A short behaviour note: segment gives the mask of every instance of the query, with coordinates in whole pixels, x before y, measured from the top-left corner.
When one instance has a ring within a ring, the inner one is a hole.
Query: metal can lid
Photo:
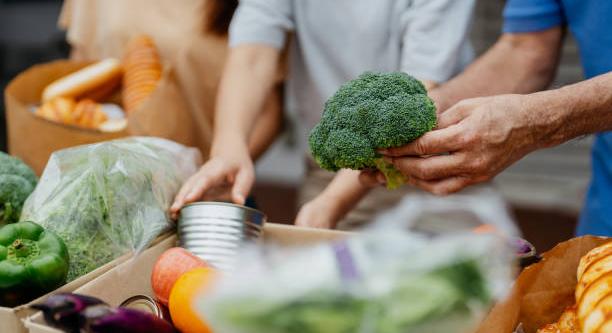
[[[129,298],[124,301],[120,304],[120,307],[128,308],[142,311],[153,314],[158,317],[164,319],[170,319],[167,317],[166,310],[163,305],[158,302],[152,298],[148,296],[144,295],[137,295]]]
[[[247,221],[255,225],[263,226],[267,218],[264,213],[256,209],[231,203],[221,202],[196,202],[185,205],[181,210],[180,215],[180,221],[195,218],[214,218],[234,220],[243,221]]]

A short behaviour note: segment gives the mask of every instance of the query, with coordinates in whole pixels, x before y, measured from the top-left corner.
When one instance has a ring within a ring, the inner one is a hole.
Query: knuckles
[[[472,109],[472,102],[469,100],[462,100],[455,104],[454,108],[463,115],[464,115]]]
[[[417,139],[417,140],[413,142],[413,148],[417,156],[418,155],[426,155],[428,152],[428,148],[424,141],[420,139]]]
[[[476,156],[478,157],[473,158],[471,162],[469,164],[469,171],[473,174],[481,173],[482,171],[486,170],[487,166],[487,162],[485,158],[481,156]]]

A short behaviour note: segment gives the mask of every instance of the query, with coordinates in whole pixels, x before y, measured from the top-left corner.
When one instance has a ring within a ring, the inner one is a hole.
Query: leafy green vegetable
[[[274,301],[273,297],[267,300],[255,299],[231,298],[217,305],[215,314],[241,332],[264,333],[298,332],[305,333],[342,333],[365,332],[390,333],[408,332],[454,316],[465,319],[470,316],[470,306],[478,304],[484,307],[492,300],[486,289],[484,278],[478,264],[470,259],[422,274],[403,274],[387,292],[372,298],[366,298],[348,290],[322,290],[308,294],[298,299],[294,299],[288,303]],[[358,284],[352,288],[364,287]]]
[[[143,249],[161,233],[171,227],[166,211],[184,179],[177,162],[181,158],[146,140],[126,139],[64,150],[54,154],[44,173],[39,186],[26,203],[22,218],[35,220],[61,237],[67,245],[71,260],[68,281],[73,280],[130,251]]]
[[[0,226],[9,223],[18,222],[24,202],[34,189],[37,183],[37,179],[35,173],[25,164],[19,159],[0,152]]]
[[[421,82],[407,74],[399,72],[385,73],[366,72],[357,78],[344,84],[326,103],[322,118],[312,131],[309,138],[309,145],[314,158],[321,167],[327,170],[336,171],[343,168],[360,169],[377,168],[385,174],[388,188],[396,188],[405,182],[403,176],[392,166],[383,161],[376,149],[401,146],[410,143],[436,126],[436,108]]]

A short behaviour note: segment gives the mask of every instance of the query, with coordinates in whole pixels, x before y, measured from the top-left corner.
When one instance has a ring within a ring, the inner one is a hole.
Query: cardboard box
[[[13,308],[0,307],[0,332],[5,333],[23,333],[27,332],[26,328],[23,323],[26,318],[34,313],[29,307],[29,305],[35,303],[43,301],[49,296],[56,293],[67,292],[72,292],[76,290],[122,263],[128,261],[132,254],[126,254],[87,274],[69,283],[54,291],[26,304]],[[167,239],[171,236],[167,233],[166,235],[160,236],[153,244],[163,243],[163,239]]]
[[[78,289],[74,292],[100,298],[113,306],[117,306],[126,299],[135,295],[153,295],[150,283],[150,277],[155,261],[164,251],[176,245],[176,236],[172,236],[145,251],[139,256],[134,259],[125,262]],[[329,241],[345,237],[349,234],[345,232],[302,228],[291,226],[269,223],[264,226],[264,242],[277,244],[283,246],[303,246],[325,241]],[[46,325],[40,312],[25,320],[30,333],[61,333],[61,331],[50,327]]]
[[[589,237],[581,237],[562,243],[543,255],[542,261],[525,269],[518,278],[506,301],[496,305],[482,323],[477,333],[513,333],[521,323],[525,333],[533,333],[543,325],[556,322],[566,307],[573,305],[577,266],[582,256],[592,249],[610,240],[609,238]],[[100,297],[112,305],[116,306],[128,297],[138,294],[152,295],[149,279],[153,264],[158,256],[166,249],[174,245],[177,239],[171,238],[144,252],[139,258],[132,262],[126,262],[79,289],[76,292]],[[348,234],[339,232],[303,229],[281,225],[267,224],[265,231],[264,241],[288,246],[307,245],[321,241],[337,239]],[[26,324],[31,333],[61,333],[60,331],[46,326],[40,313],[27,319]]]
[[[531,265],[522,272],[515,283],[506,301],[496,305],[482,323],[478,333],[513,333],[520,324],[525,333],[533,333],[543,326],[557,321],[564,310],[575,303],[574,293],[577,282],[577,269],[580,259],[587,253],[594,248],[612,240],[612,239],[588,236],[577,238],[561,243],[551,250],[543,255],[543,260],[537,264]]]

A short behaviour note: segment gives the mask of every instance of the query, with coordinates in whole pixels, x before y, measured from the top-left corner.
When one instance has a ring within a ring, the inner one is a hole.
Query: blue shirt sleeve
[[[561,0],[508,0],[503,14],[504,20],[503,31],[506,33],[520,33],[541,31],[565,24],[566,22],[562,7]]]

